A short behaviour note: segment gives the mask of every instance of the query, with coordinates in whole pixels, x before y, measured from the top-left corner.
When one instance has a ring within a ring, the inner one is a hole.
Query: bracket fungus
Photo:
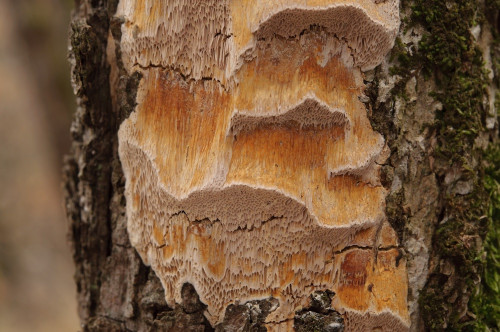
[[[307,305],[309,295],[318,290],[333,290],[332,308],[342,314],[348,331],[379,328],[397,331],[408,330],[406,266],[400,252],[395,234],[385,218],[385,190],[379,181],[379,165],[387,156],[383,137],[372,129],[364,105],[359,100],[364,88],[362,71],[376,66],[391,48],[399,25],[399,1],[349,0],[168,0],[120,0],[117,13],[124,18],[121,45],[123,60],[129,71],[142,72],[136,109],[119,129],[119,151],[126,179],[127,216],[130,240],[146,264],[150,265],[161,280],[168,304],[180,302],[182,284],[192,283],[207,307],[206,316],[214,324],[223,321],[225,309],[231,304],[273,297],[280,303],[266,319],[270,330],[289,330],[293,324],[294,312]]]

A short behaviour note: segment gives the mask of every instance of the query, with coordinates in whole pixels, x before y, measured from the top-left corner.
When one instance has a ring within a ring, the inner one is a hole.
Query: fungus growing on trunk
[[[182,284],[192,283],[207,307],[206,317],[214,324],[222,321],[225,309],[230,305],[274,296],[280,303],[266,319],[271,330],[293,326],[294,312],[307,305],[312,292],[323,290],[334,291],[332,307],[343,315],[347,330],[381,327],[401,331],[408,328],[406,267],[398,249],[395,233],[385,220],[385,190],[380,184],[377,165],[385,160],[384,138],[372,129],[359,98],[363,93],[362,70],[376,66],[391,47],[399,24],[398,1],[282,0],[140,1],[120,0],[118,13],[126,18],[122,30],[123,61],[131,72],[137,70],[143,75],[138,94],[136,109],[119,129],[120,155],[126,179],[127,216],[130,239],[146,264],[151,265],[162,282],[168,303],[180,302]]]

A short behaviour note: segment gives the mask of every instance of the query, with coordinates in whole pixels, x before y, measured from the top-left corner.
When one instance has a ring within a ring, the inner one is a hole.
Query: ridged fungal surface
[[[275,297],[280,304],[267,318],[269,330],[288,330],[293,324],[294,312],[307,305],[311,292],[328,289],[336,292],[331,305],[344,316],[347,330],[355,331],[376,329],[402,331],[408,329],[406,268],[394,232],[385,219],[385,191],[379,180],[379,165],[387,156],[383,138],[371,128],[364,105],[358,99],[363,93],[362,69],[375,67],[390,49],[399,24],[398,1],[242,0],[120,0],[118,14],[124,17],[122,31],[122,56],[130,71],[140,71],[143,76],[138,92],[136,109],[121,126],[119,133],[119,151],[126,179],[127,216],[130,239],[146,264],[150,264],[162,282],[168,304],[180,302],[182,284],[192,283],[207,307],[207,318],[214,324],[223,320],[225,308],[232,303]]]

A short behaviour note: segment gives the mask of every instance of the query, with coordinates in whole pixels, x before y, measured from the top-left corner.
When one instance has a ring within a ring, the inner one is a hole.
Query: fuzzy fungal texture
[[[145,263],[151,266],[162,282],[169,305],[182,302],[182,284],[191,283],[207,306],[206,316],[213,325],[222,322],[228,306],[272,297],[278,301],[265,318],[268,330],[290,330],[295,313],[308,305],[310,293],[321,290],[333,291],[332,308],[341,314],[347,332],[379,328],[389,331],[403,331],[409,328],[406,267],[397,243],[397,236],[384,217],[386,191],[380,183],[379,166],[387,157],[384,138],[372,129],[363,103],[359,101],[364,89],[362,69],[374,67],[391,48],[399,24],[398,1],[323,1],[315,0],[245,1],[139,1],[121,0],[116,14],[123,17],[122,40],[123,61],[131,72],[140,70],[142,77],[137,95],[137,107],[119,129],[119,152],[126,179],[127,219],[130,239]]]
[[[299,35],[313,24],[321,26],[329,33],[345,41],[354,56],[357,66],[365,70],[376,66],[392,46],[399,27],[399,0],[273,0],[208,0],[204,1],[184,0],[162,1],[140,0],[120,0],[117,13],[127,19],[123,29],[122,48],[125,55],[125,63],[130,68],[137,66],[142,67],[157,66],[174,68],[195,79],[209,76],[224,83],[243,62],[245,52],[252,52],[258,40],[269,39],[276,35],[286,38]]]

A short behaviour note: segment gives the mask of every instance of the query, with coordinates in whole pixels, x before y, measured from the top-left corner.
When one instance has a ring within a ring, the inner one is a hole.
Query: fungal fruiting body
[[[150,265],[161,280],[169,305],[180,301],[182,284],[192,283],[207,307],[206,316],[214,324],[223,320],[225,308],[232,303],[273,297],[279,300],[279,306],[267,317],[268,329],[289,329],[295,310],[305,305],[313,291],[329,289],[335,293],[332,304],[344,317],[347,330],[374,329],[402,331],[408,328],[406,267],[397,246],[396,235],[385,219],[385,189],[380,185],[378,165],[386,158],[384,139],[371,128],[364,104],[358,101],[363,92],[362,70],[375,67],[391,47],[399,24],[398,1],[282,0],[139,1],[121,0],[118,9],[125,22],[122,28],[122,54],[129,71],[140,71],[143,75],[138,91],[136,109],[119,129],[119,151],[126,179],[127,216],[130,240],[146,264]]]

